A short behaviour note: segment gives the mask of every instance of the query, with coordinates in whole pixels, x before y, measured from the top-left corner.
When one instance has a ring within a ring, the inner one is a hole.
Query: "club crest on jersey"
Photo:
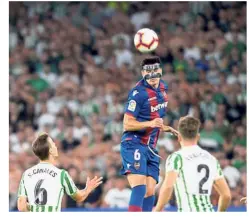
[[[128,110],[132,111],[133,113],[135,111],[136,107],[136,101],[135,100],[131,100],[129,103]]]
[[[168,103],[169,102],[165,102],[160,104],[159,104],[155,106],[151,106],[151,112],[155,112],[159,110],[159,109],[166,108]]]
[[[139,162],[135,162],[134,165],[134,166],[137,171],[140,167],[140,163]]]

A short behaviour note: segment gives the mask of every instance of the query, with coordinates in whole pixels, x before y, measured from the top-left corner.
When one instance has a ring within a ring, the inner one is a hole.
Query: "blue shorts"
[[[122,175],[133,174],[139,174],[147,176],[151,176],[158,184],[159,172],[159,168],[160,158],[156,155],[154,153],[158,154],[157,150],[150,148],[149,150],[148,146],[135,142],[131,141],[123,141],[121,144],[121,148],[120,153],[121,153],[123,168],[122,166],[121,173]]]

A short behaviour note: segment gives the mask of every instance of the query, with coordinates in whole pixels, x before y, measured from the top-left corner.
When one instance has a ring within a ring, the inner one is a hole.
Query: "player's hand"
[[[165,124],[162,129],[164,132],[169,132],[176,136],[177,138],[179,133],[179,132],[173,128],[169,126],[165,126]]]
[[[245,204],[247,204],[247,197],[244,197],[239,201]]]
[[[94,178],[90,180],[89,176],[88,178],[87,176],[86,188],[85,188],[88,193],[89,193],[91,192],[101,184],[102,184],[103,180],[102,182],[103,177],[98,178],[96,175]]]
[[[151,121],[151,123],[150,127],[153,128],[162,128],[163,126],[163,119],[161,118],[155,118],[155,119]]]

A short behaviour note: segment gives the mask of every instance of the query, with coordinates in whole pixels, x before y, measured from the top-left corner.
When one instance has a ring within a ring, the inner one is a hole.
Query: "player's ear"
[[[179,132],[178,135],[178,142],[180,143],[182,140],[182,138]]]
[[[197,136],[197,143],[199,141],[200,137],[200,133],[198,133]]]
[[[52,144],[50,142],[49,153],[50,155],[54,156],[55,155],[55,151]]]
[[[50,147],[49,152],[50,155],[54,157],[57,157],[58,156],[58,152],[56,148]]]
[[[54,155],[54,152],[52,147],[49,148],[49,153],[50,155]]]

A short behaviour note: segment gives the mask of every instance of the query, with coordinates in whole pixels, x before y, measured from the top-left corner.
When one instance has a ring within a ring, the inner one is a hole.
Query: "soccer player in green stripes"
[[[199,139],[199,131],[200,123],[198,119],[186,115],[179,120],[178,131],[178,140],[181,146],[180,150],[175,152],[169,156],[166,162],[166,175],[160,191],[158,202],[154,210],[155,211],[161,211],[170,199],[174,188],[179,213],[180,212],[214,212],[214,210],[210,200],[211,191],[213,186],[219,195],[218,211],[225,211],[229,206],[231,199],[231,194],[227,183],[224,177],[220,166],[216,158],[209,153],[198,146],[197,143]]]
[[[77,189],[72,179],[67,171],[58,168],[54,166],[55,160],[58,156],[57,148],[55,144],[51,138],[45,133],[43,133],[35,140],[32,146],[34,154],[40,159],[40,163],[28,169],[23,173],[22,178],[20,182],[18,193],[18,210],[26,212],[57,212],[61,211],[61,203],[64,192],[70,196],[78,202],[84,201],[91,192],[102,183],[102,177],[96,177],[91,180],[87,178],[86,188],[82,190]]]

